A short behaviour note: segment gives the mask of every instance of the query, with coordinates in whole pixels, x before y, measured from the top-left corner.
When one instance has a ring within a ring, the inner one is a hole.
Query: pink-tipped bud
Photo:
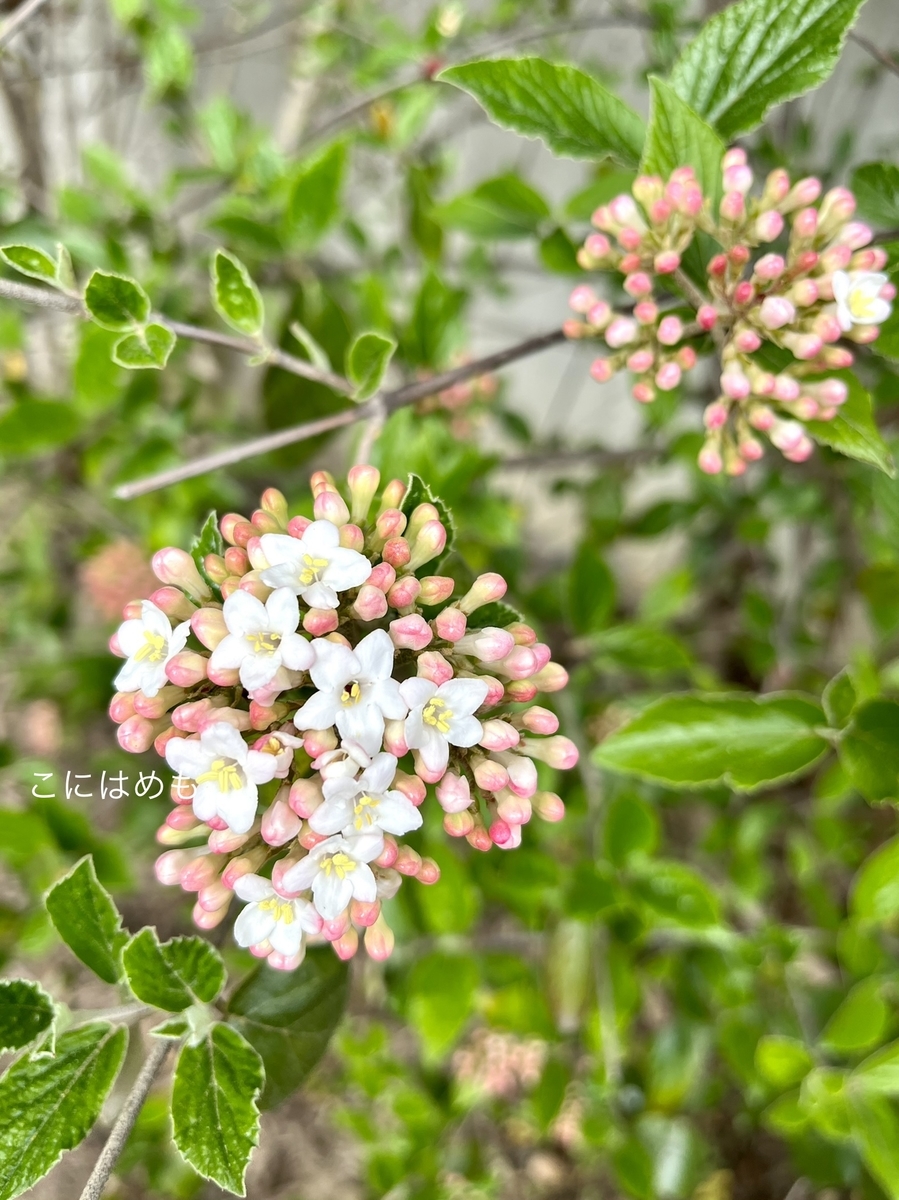
[[[719,212],[722,220],[734,223],[744,219],[746,208],[744,195],[738,191],[727,191],[721,200]]]
[[[167,684],[152,698],[146,696],[140,691],[133,693],[133,706],[136,713],[151,720],[157,720],[183,699],[186,694],[184,690]]]
[[[785,272],[786,264],[782,256],[774,253],[763,255],[754,265],[754,275],[759,279],[765,281],[772,281],[778,279]]]
[[[761,213],[756,220],[754,227],[754,238],[759,242],[765,243],[774,241],[780,236],[784,227],[784,219],[778,211],[773,209]]]
[[[559,796],[553,792],[539,791],[532,798],[532,804],[535,812],[542,820],[555,824],[565,818],[565,805]]]
[[[722,428],[727,422],[729,411],[728,406],[720,400],[716,400],[708,405],[704,411],[703,419],[706,428],[712,431]]]
[[[809,307],[817,302],[819,295],[818,287],[816,282],[809,278],[796,281],[791,289],[790,293],[790,297],[794,303],[800,307]]]
[[[556,769],[567,770],[573,768],[578,762],[579,752],[575,744],[567,737],[559,735],[542,739],[523,739],[519,752],[543,762]]]
[[[795,357],[803,361],[807,361],[816,358],[821,351],[824,344],[820,336],[812,333],[804,334],[787,333],[782,336],[782,340],[787,348],[791,350]]]
[[[380,472],[373,466],[360,464],[352,467],[348,473],[348,482],[352,504],[350,518],[355,524],[360,525],[365,522],[380,481]]]
[[[852,255],[852,251],[848,246],[841,244],[833,244],[820,257],[819,261],[821,269],[827,275],[839,270],[845,270],[849,265]],[[819,280],[819,286],[824,296],[823,280]]]
[[[683,346],[678,349],[675,356],[676,360],[683,370],[690,370],[695,367],[697,360],[697,355],[695,349],[691,346]]]
[[[136,714],[124,720],[117,730],[117,740],[122,749],[130,753],[143,753],[150,749],[159,730],[159,722],[153,722]]]
[[[618,270],[625,275],[630,274],[640,269],[642,261],[640,253],[629,253],[622,256],[618,265]]]
[[[597,298],[593,289],[585,285],[578,285],[571,293],[569,299],[569,306],[575,313],[585,314],[589,311],[591,307],[597,303]]]
[[[627,365],[630,370],[638,374],[642,374],[650,370],[654,363],[654,355],[652,350],[645,348],[634,352],[627,358]]]
[[[734,337],[734,345],[739,352],[749,354],[758,350],[761,345],[761,338],[753,329],[743,328]]]
[[[632,226],[624,226],[617,235],[619,243],[625,251],[636,252],[641,248],[643,234],[641,230]]]
[[[195,604],[184,595],[176,586],[165,586],[154,591],[149,598],[160,609],[174,622],[178,622],[189,619],[196,610]]]
[[[466,837],[473,831],[475,823],[473,815],[466,810],[445,813],[443,820],[443,828],[450,837]]]
[[[537,660],[532,649],[525,646],[514,645],[508,654],[502,658],[493,662],[493,668],[498,675],[517,680],[528,679],[538,668]]]
[[[804,428],[799,422],[790,420],[785,421],[777,419],[773,424],[769,433],[772,444],[785,453],[792,452],[801,444],[805,434]]]
[[[436,651],[426,651],[419,655],[417,663],[417,675],[422,678],[428,679],[439,687],[454,676],[453,667],[443,655]]]
[[[135,715],[135,697],[138,693],[116,693],[109,705],[109,717],[117,724],[121,724],[130,717]]]
[[[734,191],[744,195],[750,190],[753,180],[753,174],[751,169],[745,162],[739,163],[734,162],[730,165],[725,165],[723,173],[723,185],[725,190],[729,192]]]
[[[491,719],[484,722],[482,726],[482,734],[478,744],[483,748],[492,752],[500,752],[508,750],[517,745],[520,740],[520,733],[511,725],[505,721],[497,719]]]
[[[380,913],[380,901],[364,902],[353,899],[351,903],[349,916],[352,923],[363,928],[368,928],[376,922]]]
[[[492,759],[482,758],[484,759],[472,758],[472,765],[476,785],[484,791],[497,792],[509,786],[509,776],[505,767],[499,762]]]
[[[852,250],[859,250],[868,245],[873,239],[874,235],[870,227],[860,222],[848,222],[839,232],[837,236],[840,244],[848,246]]]
[[[398,649],[422,650],[433,640],[433,633],[427,622],[419,615],[409,615],[390,622],[389,629],[390,636],[393,643]]]
[[[423,803],[426,796],[426,788],[423,782],[416,776],[408,774],[402,771],[397,771],[392,787],[401,792],[417,807]]]
[[[417,877],[418,882],[423,885],[430,886],[439,882],[441,874],[440,868],[434,859],[427,857],[423,857],[421,862]]]
[[[512,829],[508,823],[498,818],[491,823],[488,831],[491,842],[498,846],[501,846],[509,842],[512,837]]]
[[[593,329],[598,330],[605,328],[612,316],[612,310],[610,305],[605,300],[601,300],[594,303],[587,313],[587,322]]]
[[[785,374],[781,374],[775,377],[774,386],[771,393],[774,398],[782,402],[790,402],[796,400],[800,394],[801,389],[798,381],[790,375]]]
[[[388,541],[400,537],[406,529],[407,520],[404,514],[397,509],[387,509],[378,516],[376,523],[376,533],[379,540]]]
[[[208,659],[198,653],[185,650],[178,653],[166,664],[165,671],[169,680],[178,687],[191,687],[207,678]]]
[[[317,780],[302,778],[294,781],[291,786],[288,797],[288,806],[298,817],[306,819],[310,817],[323,802],[323,795],[320,784]]]
[[[887,252],[881,247],[869,247],[853,254],[850,265],[853,270],[875,272],[882,271],[887,264],[888,260]]]
[[[733,400],[742,400],[751,394],[751,381],[738,365],[730,365],[720,375],[720,386],[724,395]]]
[[[416,603],[421,591],[421,584],[413,575],[400,577],[387,593],[387,600],[392,607],[398,610],[411,607]]]
[[[805,208],[797,212],[793,218],[792,227],[794,237],[804,240],[809,240],[815,237],[818,227],[819,216],[817,208]]]
[[[671,361],[662,365],[656,373],[655,378],[655,385],[662,391],[670,391],[677,387],[681,380],[681,368],[676,361]]]
[[[421,588],[419,599],[422,606],[432,607],[442,603],[450,597],[455,589],[455,581],[451,577],[433,576],[427,576],[420,580]]]
[[[537,684],[531,678],[522,680],[512,680],[505,686],[504,699],[512,703],[529,703],[535,699],[538,692]]]
[[[620,225],[625,225],[639,221],[639,213],[635,202],[632,196],[626,193],[621,193],[612,199],[608,206],[609,215],[613,221]]]
[[[835,378],[829,378],[817,384],[815,390],[822,402],[827,406],[837,407],[843,404],[848,397],[848,386],[843,380]]]
[[[841,225],[852,217],[856,208],[856,201],[852,192],[844,187],[836,187],[829,190],[823,198],[820,207],[820,218],[821,224],[831,228]]]
[[[723,461],[719,450],[716,444],[712,443],[707,443],[702,448],[698,457],[698,466],[703,473],[710,475],[719,475],[723,469]]]
[[[639,271],[628,275],[623,282],[623,287],[626,292],[633,297],[637,298],[649,295],[652,291],[652,281],[650,277],[646,272]]]
[[[434,620],[434,626],[439,637],[456,644],[466,635],[467,619],[464,613],[453,605],[441,611]]]
[[[410,877],[416,877],[420,871],[422,858],[409,844],[401,844],[398,848],[397,856],[393,864],[394,869],[403,875]]]
[[[367,583],[360,588],[352,607],[353,615],[364,621],[378,620],[384,617],[388,610],[388,597],[378,588]]]
[[[183,589],[191,598],[200,601],[211,599],[209,587],[200,575],[192,556],[179,548],[167,547],[154,554],[152,561],[152,570],[162,582]]]
[[[761,304],[758,314],[760,322],[766,329],[775,330],[783,327],[793,322],[796,316],[796,311],[794,306],[789,300],[782,296],[767,296]]]
[[[641,325],[645,326],[654,324],[658,316],[658,307],[654,302],[647,300],[641,300],[634,307],[633,313],[634,317]]]
[[[321,932],[322,936],[329,942],[333,943],[344,937],[350,927],[348,911],[345,911],[336,918],[329,920],[323,921]]]
[[[340,526],[339,531],[339,544],[342,548],[354,550],[359,553],[363,552],[365,545],[365,536],[361,528],[357,525],[351,523]]]
[[[232,513],[227,513],[220,519],[219,526],[221,532],[224,540],[232,546],[238,545],[237,537],[235,535],[235,531],[238,526],[243,525],[250,524],[247,518],[240,514]]]
[[[381,914],[374,925],[366,929],[364,936],[364,947],[368,956],[375,961],[385,961],[392,954],[395,943],[395,938],[393,932],[387,924]]]
[[[616,349],[633,342],[637,337],[639,332],[637,323],[631,318],[618,316],[612,321],[605,331],[605,340],[611,348]]]
[[[613,372],[613,367],[611,361],[605,358],[597,358],[592,362],[589,370],[592,378],[599,383],[604,383],[611,379]]]
[[[193,860],[195,855],[195,850],[167,850],[157,858],[154,865],[154,871],[157,879],[161,884],[171,886],[180,883],[182,873]]]
[[[814,448],[813,441],[805,434],[797,445],[792,449],[784,452],[784,457],[793,462],[798,463],[805,462],[812,455]]]
[[[564,689],[567,685],[569,677],[567,671],[559,663],[549,662],[542,667],[533,678],[532,682],[536,684],[538,690],[548,693],[553,693]]]
[[[818,336],[824,344],[838,342],[843,333],[835,313],[823,311],[818,313],[812,324],[812,332]]]
[[[339,937],[331,942],[332,949],[341,961],[348,961],[354,957],[359,947],[359,935],[356,929],[351,926]]]
[[[497,797],[497,816],[511,826],[520,826],[528,823],[532,815],[532,806],[529,798],[518,796],[511,792],[505,792]]]
[[[697,321],[701,329],[707,332],[714,328],[719,318],[719,315],[715,307],[711,305],[701,305],[697,312]]]
[[[822,191],[821,181],[814,177],[807,177],[798,181],[788,192],[779,205],[780,211],[786,213],[815,203]]]
[[[750,304],[755,297],[755,286],[749,281],[744,280],[737,284],[734,289],[733,296],[734,303],[739,306],[744,306]]]
[[[302,617],[302,628],[313,637],[323,637],[337,629],[339,624],[338,612],[334,609],[310,608]]]
[[[477,577],[468,592],[457,603],[462,612],[469,616],[478,608],[484,605],[501,599],[506,593],[508,585],[501,575],[494,573],[486,573]]]
[[[681,320],[676,316],[670,315],[664,317],[659,324],[657,332],[657,337],[660,343],[667,346],[672,346],[676,344],[680,341],[683,334],[683,326]]]
[[[282,800],[276,799],[263,814],[261,821],[261,834],[263,841],[272,846],[282,846],[296,837],[301,828],[302,822],[299,816]]]
[[[666,250],[657,254],[654,259],[654,266],[656,273],[662,275],[672,273],[678,270],[681,260],[680,256],[676,251],[670,250]]]
[[[201,608],[195,611],[191,619],[191,628],[194,634],[207,649],[214,650],[228,633],[222,610],[217,608]]]
[[[414,571],[441,554],[446,545],[447,531],[441,521],[435,519],[426,522],[417,535],[414,542],[408,565],[410,571]],[[384,557],[386,557],[386,546]]]

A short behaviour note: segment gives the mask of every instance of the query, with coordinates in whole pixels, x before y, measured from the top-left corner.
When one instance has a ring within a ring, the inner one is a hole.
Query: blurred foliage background
[[[456,512],[459,570],[501,570],[518,605],[571,672],[573,687],[558,697],[563,726],[584,752],[574,779],[546,778],[569,805],[561,826],[529,825],[519,852],[483,856],[436,838],[425,847],[444,872],[435,889],[404,888],[392,905],[398,951],[386,965],[355,961],[348,1010],[329,1054],[303,1092],[266,1116],[248,1194],[274,1200],[534,1197],[738,1200],[880,1197],[840,1105],[827,1105],[851,1068],[897,1036],[899,857],[892,806],[870,806],[831,757],[806,780],[755,795],[669,790],[600,771],[589,749],[648,699],[679,689],[799,689],[816,695],[844,667],[857,700],[899,694],[899,482],[823,450],[801,467],[772,456],[738,482],[705,478],[694,467],[706,391],[641,412],[589,383],[584,352],[573,346],[504,376],[393,415],[372,451],[385,479],[417,471]],[[242,257],[264,292],[272,339],[297,354],[289,325],[299,319],[338,365],[354,332],[373,327],[397,337],[396,379],[414,379],[560,323],[590,211],[629,182],[606,166],[555,164],[541,149],[495,130],[478,139],[482,110],[432,77],[442,64],[519,47],[585,65],[645,108],[645,74],[666,68],[705,12],[678,0],[637,0],[628,7],[546,0],[387,5],[345,0],[196,4],[175,0],[52,0],[0,57],[3,240],[67,245],[81,278],[96,266],[135,275],[168,317],[216,326],[208,295],[208,256],[220,244]],[[165,372],[126,372],[110,362],[111,335],[91,324],[1,301],[0,306],[0,953],[4,973],[39,977],[73,1005],[100,1003],[56,944],[39,897],[63,867],[89,851],[132,926],[151,921],[166,935],[188,931],[190,898],[156,886],[151,867],[165,800],[103,795],[102,779],[159,766],[121,753],[105,711],[116,666],[105,645],[125,601],[147,592],[151,550],[188,543],[209,509],[247,511],[271,484],[302,509],[311,468],[344,469],[362,431],[303,443],[126,503],[110,499],[114,486],[217,446],[335,411],[344,402],[320,386],[211,347],[180,342]],[[859,32],[878,41],[880,60],[856,44],[826,90],[779,110],[751,142],[755,162],[842,183],[865,156],[895,156],[897,79],[881,59],[899,38],[893,7],[871,1]],[[185,1198],[218,1196],[169,1152],[165,1108],[145,1108],[111,1195]],[[894,441],[899,402],[895,365],[866,353],[861,364],[885,436]],[[888,1105],[865,1119],[898,1183],[897,1119]],[[69,1196],[86,1169],[77,1153],[34,1194]]]

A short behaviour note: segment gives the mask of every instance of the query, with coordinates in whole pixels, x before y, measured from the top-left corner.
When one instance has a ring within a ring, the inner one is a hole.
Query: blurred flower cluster
[[[163,585],[147,599],[128,603],[111,648],[125,659],[110,710],[124,749],[140,753],[154,746],[177,774],[171,790],[175,806],[157,836],[169,849],[157,860],[157,878],[198,893],[193,919],[206,930],[223,921],[235,892],[246,904],[235,924],[235,939],[277,968],[292,969],[301,962],[307,938],[324,938],[343,959],[355,954],[362,933],[368,955],[382,959],[391,953],[394,938],[381,912],[381,901],[395,895],[404,874],[434,884],[439,868],[399,838],[420,827],[427,785],[435,785],[445,830],[480,850],[516,848],[533,811],[553,822],[565,813],[559,796],[538,789],[537,759],[559,769],[574,766],[578,753],[551,711],[531,703],[539,692],[564,688],[568,677],[533,631],[499,603],[507,588],[501,575],[483,573],[462,596],[451,576],[416,574],[444,551],[448,531],[434,503],[409,499],[414,485],[391,480],[372,509],[381,479],[375,467],[357,466],[349,472],[349,504],[325,471],[313,475],[314,519],[289,515],[285,498],[271,488],[250,519],[231,513],[221,520],[221,552],[193,555],[170,547],[155,554],[152,568]]]
[[[814,447],[804,422],[832,420],[848,396],[848,384],[833,372],[850,367],[855,359],[848,343],[870,344],[889,315],[896,289],[882,272],[888,257],[866,225],[852,219],[857,205],[851,191],[839,186],[823,194],[820,180],[809,176],[793,183],[783,168],[770,172],[760,196],[752,196],[753,174],[743,150],[735,147],[723,156],[722,196],[717,206],[703,191],[691,166],[678,167],[666,181],[654,175],[636,178],[631,194],[621,194],[592,214],[594,227],[577,257],[586,270],[610,269],[623,274],[623,289],[635,302],[628,312],[617,312],[586,285],[576,287],[569,301],[578,318],[565,323],[571,338],[602,338],[613,353],[594,360],[590,373],[601,383],[626,366],[637,376],[632,395],[643,404],[678,386],[710,335],[720,360],[720,395],[705,410],[706,439],[698,460],[706,473],[738,475],[763,454],[760,432],[791,461],[805,461]],[[721,249],[706,263],[705,291],[689,276],[687,255],[699,250],[698,235],[709,235]],[[674,292],[687,297],[688,310]]]

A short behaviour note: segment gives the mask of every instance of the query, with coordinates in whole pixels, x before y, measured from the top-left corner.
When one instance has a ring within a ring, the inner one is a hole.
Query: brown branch
[[[899,62],[885,53],[874,43],[867,38],[855,32],[850,32],[848,37],[873,57],[883,66],[894,74],[899,75]]]
[[[368,402],[324,418],[299,425],[218,451],[148,477],[118,487],[113,494],[119,499],[130,499],[219,468],[362,421],[378,417],[383,412],[390,413],[471,378],[481,375],[565,341],[565,336],[561,328],[535,337],[442,374],[376,396]]]
[[[344,395],[351,395],[354,389],[348,380],[331,372],[325,371],[276,347],[267,349],[252,341],[214,330],[172,320],[164,316],[154,315],[154,319],[166,325],[176,335],[186,339],[217,346],[250,356],[264,355],[264,362],[311,381],[320,383]],[[89,315],[78,298],[66,294],[0,278],[0,297],[56,310],[89,319]]]
[[[38,12],[46,4],[48,0],[25,0],[9,17],[0,28],[0,47],[4,46],[18,33],[28,20]]]

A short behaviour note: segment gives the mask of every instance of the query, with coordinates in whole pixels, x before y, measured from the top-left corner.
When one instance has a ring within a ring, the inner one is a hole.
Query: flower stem
[[[173,1045],[170,1039],[154,1039],[154,1043],[133,1085],[113,1126],[105,1145],[81,1194],[80,1200],[100,1200],[111,1173],[125,1145],[155,1079]]]

